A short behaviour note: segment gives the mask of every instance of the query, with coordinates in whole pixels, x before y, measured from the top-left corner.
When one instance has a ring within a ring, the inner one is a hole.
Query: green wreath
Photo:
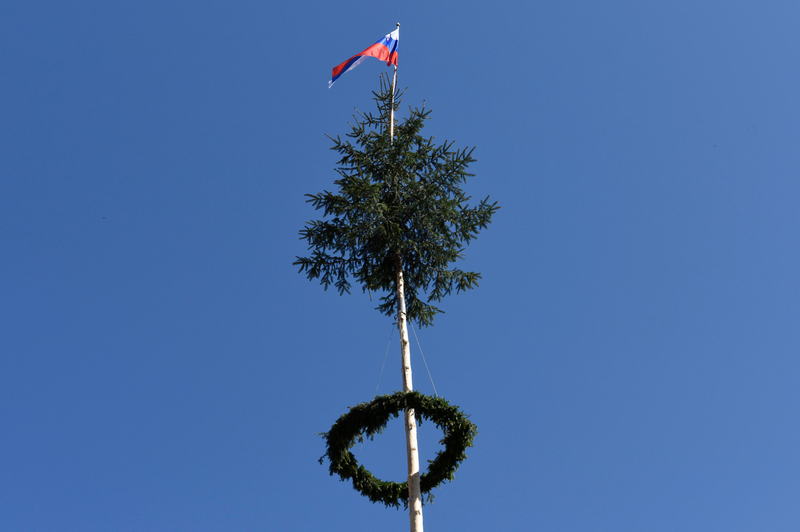
[[[378,396],[369,403],[361,403],[353,407],[336,421],[329,432],[320,434],[326,439],[327,451],[319,461],[321,465],[326,455],[330,461],[330,475],[338,474],[342,481],[352,479],[354,488],[375,503],[379,502],[399,508],[401,500],[407,508],[408,500],[408,481],[400,483],[380,480],[358,463],[354,455],[349,451],[358,441],[363,442],[364,436],[372,440],[375,434],[382,432],[390,418],[395,418],[407,408],[414,408],[421,426],[423,418],[433,422],[444,434],[444,438],[439,442],[445,446],[429,464],[428,469],[420,478],[421,494],[427,494],[428,503],[434,498],[430,491],[446,480],[452,481],[456,470],[466,457],[466,449],[472,446],[478,428],[457,408],[442,398],[426,396],[417,392],[397,392],[391,395]]]

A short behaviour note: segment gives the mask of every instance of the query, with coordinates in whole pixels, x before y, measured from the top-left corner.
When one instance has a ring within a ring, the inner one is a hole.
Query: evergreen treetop
[[[397,309],[397,270],[402,269],[405,281],[406,316],[422,326],[431,325],[434,315],[442,311],[431,302],[439,302],[446,295],[475,287],[481,274],[450,267],[458,259],[462,259],[464,249],[480,230],[487,227],[499,206],[486,198],[473,207],[460,187],[471,174],[466,172],[474,149],[453,149],[454,141],[434,144],[433,137],[423,138],[421,132],[431,112],[424,107],[410,109],[410,116],[396,126],[394,142],[390,139],[388,127],[392,105],[392,95],[388,77],[381,76],[380,89],[373,93],[378,114],[357,112],[346,139],[329,137],[341,156],[336,170],[340,177],[335,181],[338,191],[307,194],[308,202],[323,212],[324,220],[310,221],[300,233],[301,240],[307,240],[311,256],[298,258],[294,263],[311,279],[318,278],[326,290],[332,283],[340,293],[350,292],[351,278],[361,285],[362,291],[385,292],[377,309],[389,316],[395,316]],[[396,93],[394,101],[395,112],[399,107],[401,93]]]

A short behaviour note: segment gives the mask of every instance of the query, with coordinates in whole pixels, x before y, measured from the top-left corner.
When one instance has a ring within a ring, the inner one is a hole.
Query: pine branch
[[[382,78],[380,91],[373,92],[378,114],[356,111],[345,138],[328,136],[340,157],[335,169],[340,178],[335,181],[336,190],[307,195],[307,202],[323,214],[323,220],[310,221],[300,232],[300,238],[307,241],[310,257],[298,257],[294,264],[311,280],[318,279],[325,289],[332,285],[341,293],[350,292],[351,282],[357,283],[364,291],[385,292],[377,309],[388,316],[396,314],[395,257],[400,259],[406,278],[407,316],[422,326],[432,325],[434,315],[443,312],[431,302],[439,302],[446,296],[476,287],[481,274],[451,267],[452,263],[462,258],[465,247],[488,225],[499,206],[486,198],[473,207],[460,186],[472,175],[466,170],[474,161],[474,148],[455,148],[453,140],[436,144],[433,137],[423,137],[421,132],[431,113],[430,109],[409,109],[409,116],[396,126],[396,139],[391,143],[386,126],[391,109],[391,94],[387,79]]]

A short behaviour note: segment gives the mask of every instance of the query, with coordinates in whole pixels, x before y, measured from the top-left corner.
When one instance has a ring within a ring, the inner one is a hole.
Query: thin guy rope
[[[394,326],[392,326],[389,341],[387,345],[387,348],[385,356],[379,377],[377,386],[376,387],[375,395],[377,396],[380,383],[385,366],[386,361],[388,357],[388,353],[391,345],[391,341],[393,334],[394,330]]]
[[[376,388],[375,395],[378,396],[378,389],[382,378],[382,374],[384,370],[386,361],[388,357],[388,353],[391,345],[391,341],[393,334],[394,330],[394,326],[392,326],[385,356],[381,370]],[[363,447],[364,442],[362,437],[360,444],[357,455],[356,459],[360,458],[360,453]]]
[[[438,396],[432,377],[422,350],[418,338],[411,322],[409,321],[411,328],[416,340],[421,354],[427,370],[429,375],[429,378],[433,387],[435,397]]]

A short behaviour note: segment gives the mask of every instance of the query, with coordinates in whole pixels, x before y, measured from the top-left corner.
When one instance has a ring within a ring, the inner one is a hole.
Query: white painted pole
[[[407,408],[404,413],[405,428],[407,448],[410,532],[423,532],[422,505],[420,487],[420,477],[419,456],[417,438],[417,427],[414,408]],[[403,391],[407,393],[413,391],[412,371],[411,369],[409,340],[407,330],[406,307],[404,293],[404,278],[401,259],[398,255],[396,262],[398,313],[398,325],[400,334],[403,378]]]
[[[391,99],[390,122],[390,142],[394,143],[393,142],[394,120],[394,103],[395,91],[397,75],[397,65],[395,64],[392,84],[391,91],[392,96]],[[397,23],[397,28],[399,29],[401,23]]]
[[[414,409],[405,409],[404,416],[407,450],[409,510],[410,532],[423,532],[422,503],[421,499],[419,457],[417,437],[417,427]],[[407,393],[413,391],[413,386],[410,356],[410,346],[407,328],[407,324],[403,268],[401,256],[397,255],[396,259],[397,305],[398,325],[400,336],[403,383],[403,391]],[[394,71],[391,89],[392,93],[390,116],[390,142],[393,143],[394,129],[394,103],[397,75],[397,65],[394,65]],[[398,29],[401,24],[397,23]]]

